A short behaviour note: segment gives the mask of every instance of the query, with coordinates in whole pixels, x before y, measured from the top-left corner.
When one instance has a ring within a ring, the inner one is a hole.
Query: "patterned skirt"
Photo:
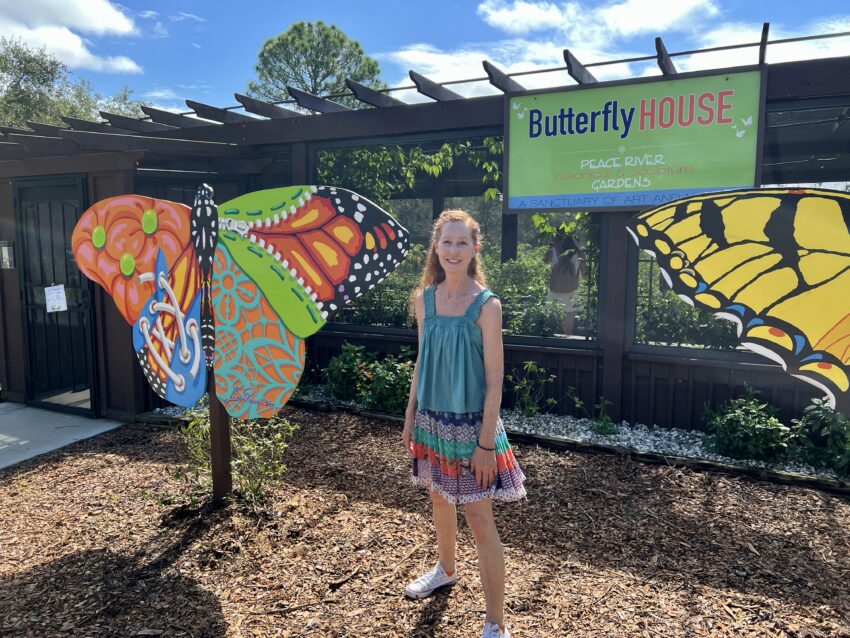
[[[440,412],[428,410],[420,410],[416,413],[413,436],[414,457],[412,463],[413,483],[437,493],[451,503],[464,504],[488,498],[505,501],[515,501],[527,496],[523,484],[525,477],[515,458],[500,418],[497,425],[495,441],[498,475],[489,488],[479,488],[469,466],[469,461],[475,449],[482,426],[483,412],[466,413]]]

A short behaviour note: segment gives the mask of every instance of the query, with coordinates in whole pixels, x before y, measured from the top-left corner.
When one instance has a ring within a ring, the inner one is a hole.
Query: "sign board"
[[[45,288],[45,296],[47,312],[50,313],[54,312],[67,311],[67,303],[64,285],[59,285],[51,286]]]
[[[0,269],[12,269],[15,267],[13,246],[12,242],[6,241],[0,241]]]
[[[763,74],[759,69],[747,70],[620,83],[510,94],[506,98],[506,207],[509,212],[601,209],[636,210],[698,193],[757,185],[763,96]]]

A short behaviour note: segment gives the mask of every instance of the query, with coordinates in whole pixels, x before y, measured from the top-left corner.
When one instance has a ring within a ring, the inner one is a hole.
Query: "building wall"
[[[117,420],[132,420],[143,408],[143,393],[146,382],[140,369],[132,345],[132,328],[119,313],[114,302],[100,286],[93,285],[93,314],[95,373],[98,401],[98,415]],[[88,202],[92,203],[110,197],[133,192],[134,180],[134,170],[88,173]]]
[[[6,400],[21,402],[25,400],[26,378],[23,364],[24,358],[24,340],[21,307],[21,292],[19,280],[19,271],[16,269],[0,270],[0,383],[3,389],[3,395]],[[1,180],[0,185],[0,240],[14,242],[17,254],[17,231],[13,192],[11,180]],[[20,260],[20,255],[16,254],[16,260]]]
[[[140,411],[142,392],[144,382],[132,348],[131,328],[118,312],[113,302],[100,287],[93,286],[92,314],[94,374],[92,392],[92,406],[96,415],[119,420],[130,420]],[[18,244],[16,214],[12,179],[0,180],[0,240],[15,241],[17,268],[12,270],[0,270],[0,380],[6,401],[24,402],[27,396],[26,357],[20,283],[20,248]],[[87,201],[90,202],[133,191],[133,170],[112,170],[89,173],[87,177]]]

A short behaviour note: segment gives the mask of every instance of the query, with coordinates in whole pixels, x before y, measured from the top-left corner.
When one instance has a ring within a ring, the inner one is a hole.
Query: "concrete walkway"
[[[0,403],[0,468],[7,467],[36,456],[102,433],[120,426],[119,422],[100,419],[95,419],[32,408],[19,403]]]

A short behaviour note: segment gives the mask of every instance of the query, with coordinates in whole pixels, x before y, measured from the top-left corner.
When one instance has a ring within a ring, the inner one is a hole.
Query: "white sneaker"
[[[406,596],[416,599],[420,599],[428,597],[436,590],[443,587],[452,585],[458,581],[457,570],[453,575],[448,576],[439,561],[436,566],[430,571],[414,580],[406,586],[404,592]]]
[[[506,625],[503,632],[497,623],[492,623],[486,622],[482,632],[482,638],[511,638],[510,631]]]

